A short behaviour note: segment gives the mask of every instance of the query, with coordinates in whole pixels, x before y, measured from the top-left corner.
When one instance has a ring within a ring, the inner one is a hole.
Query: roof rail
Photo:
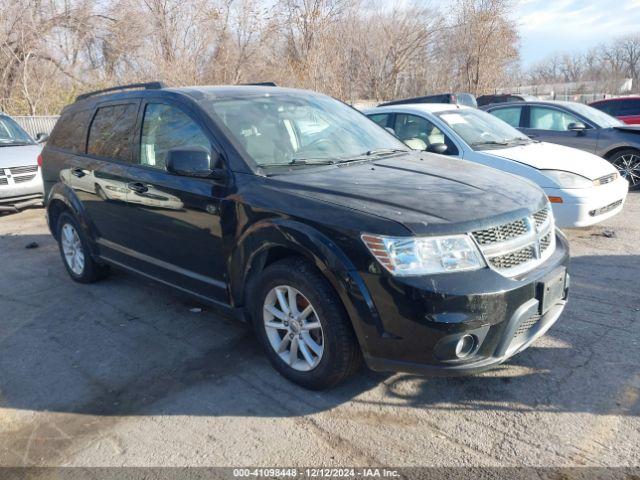
[[[248,86],[264,86],[277,87],[278,85],[274,82],[256,82],[254,83],[249,83],[241,84],[239,85]]]
[[[118,86],[108,88],[94,91],[82,94],[76,97],[76,101],[83,100],[92,96],[115,91],[124,90],[137,89],[139,88],[148,90],[155,89],[160,89],[165,88],[166,85],[163,82],[155,81],[153,82],[141,83],[137,83]]]

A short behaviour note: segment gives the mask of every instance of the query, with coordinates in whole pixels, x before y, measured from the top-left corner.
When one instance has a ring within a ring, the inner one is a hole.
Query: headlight
[[[485,263],[479,251],[468,235],[457,235],[438,237],[391,237],[363,234],[361,238],[375,258],[392,274],[398,276],[411,276],[479,269],[485,267]]]
[[[559,184],[561,188],[584,188],[592,186],[593,184],[592,180],[577,174],[559,170],[542,170],[543,174],[558,184]]]

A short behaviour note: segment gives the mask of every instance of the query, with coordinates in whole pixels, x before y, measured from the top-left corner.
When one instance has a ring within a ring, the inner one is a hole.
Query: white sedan
[[[557,225],[561,227],[582,227],[595,224],[615,215],[622,210],[628,190],[628,182],[618,174],[617,169],[604,159],[583,151],[559,145],[534,141],[498,118],[477,109],[449,104],[402,104],[363,110],[365,114],[381,126],[390,130],[410,147],[414,149],[454,156],[524,177],[539,185],[545,192],[553,206],[553,210]]]

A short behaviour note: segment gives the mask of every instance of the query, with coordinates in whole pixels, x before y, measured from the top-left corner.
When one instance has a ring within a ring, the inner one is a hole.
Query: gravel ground
[[[590,229],[567,231],[572,246],[572,290],[568,307],[558,323],[533,346],[496,370],[472,378],[430,379],[406,374],[386,375],[364,370],[338,389],[323,393],[309,392],[288,383],[269,366],[248,328],[207,312],[193,313],[190,308],[202,307],[186,296],[117,270],[107,281],[88,286],[75,284],[66,276],[56,245],[46,229],[41,208],[0,218],[0,465],[143,466],[386,466],[521,466],[640,466],[640,281],[640,193],[630,194],[625,210],[615,218]],[[24,249],[30,242],[37,242],[38,248]]]

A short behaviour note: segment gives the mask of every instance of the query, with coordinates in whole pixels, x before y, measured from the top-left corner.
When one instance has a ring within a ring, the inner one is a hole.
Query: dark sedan
[[[572,102],[550,101],[528,101],[526,102],[511,102],[488,106],[483,109],[522,131],[530,137],[542,141],[578,148],[598,155],[610,161],[629,182],[632,189],[640,189],[640,126],[630,126],[601,111],[586,105]]]

